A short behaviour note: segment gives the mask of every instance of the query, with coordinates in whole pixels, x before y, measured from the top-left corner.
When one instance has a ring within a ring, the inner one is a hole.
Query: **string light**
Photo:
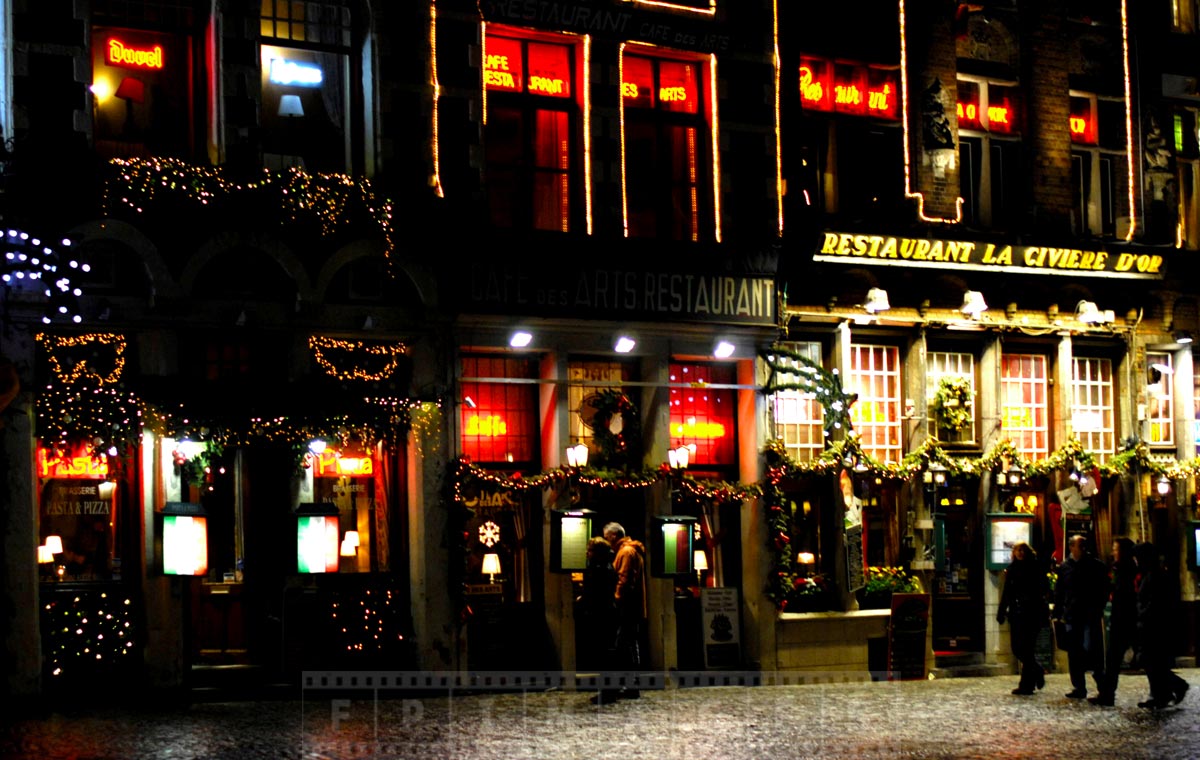
[[[125,364],[126,339],[123,335],[111,333],[92,333],[74,336],[53,336],[40,332],[35,337],[45,351],[52,370],[58,379],[64,383],[72,383],[84,377],[94,380],[102,386],[117,383],[121,378]],[[85,359],[81,359],[64,371],[65,357],[59,349],[75,349],[94,345],[111,346],[113,368],[106,374],[102,374]]]
[[[400,358],[407,353],[407,346],[402,343],[367,343],[363,341],[342,340],[312,335],[309,340],[309,346],[318,365],[328,374],[340,380],[363,380],[373,382],[379,382],[392,376],[400,362]],[[373,372],[358,366],[343,368],[336,365],[327,354],[339,351],[350,360],[360,359],[364,357],[374,360],[385,359],[384,367]]]
[[[45,658],[51,674],[57,678],[69,678],[119,667],[136,652],[137,631],[134,625],[131,600],[127,598],[118,601],[104,592],[82,590],[70,595],[56,595],[43,606],[44,634],[46,638]]]

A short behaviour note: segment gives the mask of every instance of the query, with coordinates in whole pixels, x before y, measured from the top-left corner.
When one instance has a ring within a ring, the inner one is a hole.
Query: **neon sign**
[[[830,61],[816,58],[801,58],[799,70],[799,88],[802,105],[813,110],[872,116],[879,118],[898,119],[898,107],[896,77],[895,72],[856,64],[834,64]]]
[[[1085,118],[1072,116],[1069,120],[1069,127],[1072,135],[1081,136],[1085,136],[1087,133],[1087,122]]]
[[[1088,98],[1080,97],[1072,97],[1070,101],[1069,130],[1072,142],[1078,143],[1093,144],[1097,143],[1096,124],[1092,117],[1092,103]]]
[[[373,460],[370,456],[358,457],[351,457],[343,456],[340,452],[327,448],[319,454],[312,454],[313,477],[333,477],[368,476],[373,474]]]
[[[308,87],[315,87],[321,85],[323,81],[323,72],[318,66],[309,63],[292,61],[284,59],[271,59],[269,71],[269,81],[275,84]]]
[[[989,102],[987,108],[982,108],[980,100],[980,86],[973,82],[958,82],[958,88],[960,99],[956,104],[956,112],[960,127],[1000,133],[1010,133],[1014,131],[1016,118],[1015,110],[1010,100],[1007,88],[996,85],[989,85],[988,90]],[[986,124],[982,121],[986,116]]]
[[[465,434],[469,436],[478,436],[491,437],[507,435],[507,423],[501,417],[494,415],[487,415],[482,417],[478,415],[473,415],[468,418]]]
[[[726,433],[725,427],[722,423],[708,422],[696,422],[693,418],[685,422],[672,424],[672,433],[675,437],[697,439],[704,439],[723,438]]]
[[[500,37],[489,37],[486,41],[486,53],[484,59],[484,84],[487,89],[515,92],[522,92],[523,71],[521,41]]]
[[[160,70],[164,68],[164,53],[161,45],[156,45],[149,49],[140,49],[128,46],[121,40],[111,37],[107,42],[107,62],[112,65],[134,68],[143,68]]]
[[[38,476],[44,478],[102,479],[108,476],[107,458],[102,454],[95,458],[88,456],[58,456],[38,447]]]

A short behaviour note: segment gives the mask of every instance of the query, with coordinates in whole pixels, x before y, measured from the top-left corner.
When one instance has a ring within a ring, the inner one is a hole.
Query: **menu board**
[[[927,631],[929,626],[930,606],[930,595],[923,593],[894,593],[892,597],[888,644],[889,680],[925,680],[926,674]]]
[[[580,516],[563,516],[561,522],[562,535],[560,552],[561,568],[577,570],[586,567],[587,559],[587,545],[591,534],[590,519]]]
[[[739,596],[737,587],[702,588],[701,598],[705,667],[710,669],[723,668],[737,668],[740,663],[740,629]]]
[[[64,581],[83,581],[114,580],[114,541],[113,486],[108,481],[70,478],[52,478],[43,481],[40,497],[39,543],[45,543],[47,536],[55,535],[61,538],[63,551],[54,557],[56,567],[62,571],[57,578]]]

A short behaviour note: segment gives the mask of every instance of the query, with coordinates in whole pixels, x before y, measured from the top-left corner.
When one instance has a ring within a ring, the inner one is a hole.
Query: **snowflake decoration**
[[[481,525],[478,530],[480,542],[490,548],[499,542],[500,538],[500,527],[493,521],[489,520]]]

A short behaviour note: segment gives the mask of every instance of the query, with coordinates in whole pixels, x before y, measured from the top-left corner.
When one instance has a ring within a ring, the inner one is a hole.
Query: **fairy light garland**
[[[57,680],[69,681],[76,677],[86,677],[101,671],[112,675],[112,669],[127,665],[132,666],[138,632],[135,627],[132,604],[129,598],[111,597],[105,592],[82,590],[72,594],[56,594],[42,606],[43,631],[46,637],[45,657],[50,675]]]
[[[93,333],[75,336],[52,336],[45,333],[38,333],[35,338],[45,351],[52,370],[58,379],[64,383],[73,383],[82,377],[86,377],[98,382],[101,386],[115,384],[120,380],[125,366],[126,339],[123,335],[111,333]],[[65,360],[62,349],[73,349],[95,346],[112,346],[112,355],[113,369],[103,376],[84,359],[78,361],[74,366],[64,370]]]
[[[371,382],[379,382],[390,378],[395,372],[403,356],[407,355],[408,349],[404,343],[387,343],[337,339],[320,336],[310,336],[308,344],[315,360],[325,373],[339,380],[359,380]],[[377,370],[371,371],[358,364],[364,358],[376,361],[383,360],[383,366]],[[333,361],[333,353],[345,357],[345,361]],[[347,362],[355,362],[354,366],[343,366]]]
[[[69,238],[63,238],[59,246],[54,247],[27,233],[16,229],[0,230],[0,243],[5,253],[0,260],[0,284],[4,287],[18,287],[26,283],[40,288],[48,303],[41,322],[48,325],[60,318],[78,325],[82,320],[78,299],[83,292],[72,280],[76,273],[90,273],[90,265],[68,251],[72,243]]]
[[[103,210],[110,216],[118,205],[141,215],[158,201],[168,202],[174,196],[203,207],[226,201],[237,201],[238,197],[250,194],[277,193],[279,206],[293,222],[303,218],[315,219],[326,238],[353,224],[352,207],[360,206],[380,229],[385,245],[385,256],[390,264],[394,248],[393,229],[393,202],[377,196],[369,179],[356,179],[344,174],[325,173],[311,174],[295,167],[279,172],[263,169],[258,180],[237,183],[227,178],[223,167],[202,167],[176,159],[159,157],[109,160],[115,175],[106,180],[103,195]]]
[[[391,589],[375,590],[369,588],[336,592],[330,610],[336,650],[349,655],[389,654],[395,644],[405,641],[405,635],[401,621],[404,610],[397,595]]]

